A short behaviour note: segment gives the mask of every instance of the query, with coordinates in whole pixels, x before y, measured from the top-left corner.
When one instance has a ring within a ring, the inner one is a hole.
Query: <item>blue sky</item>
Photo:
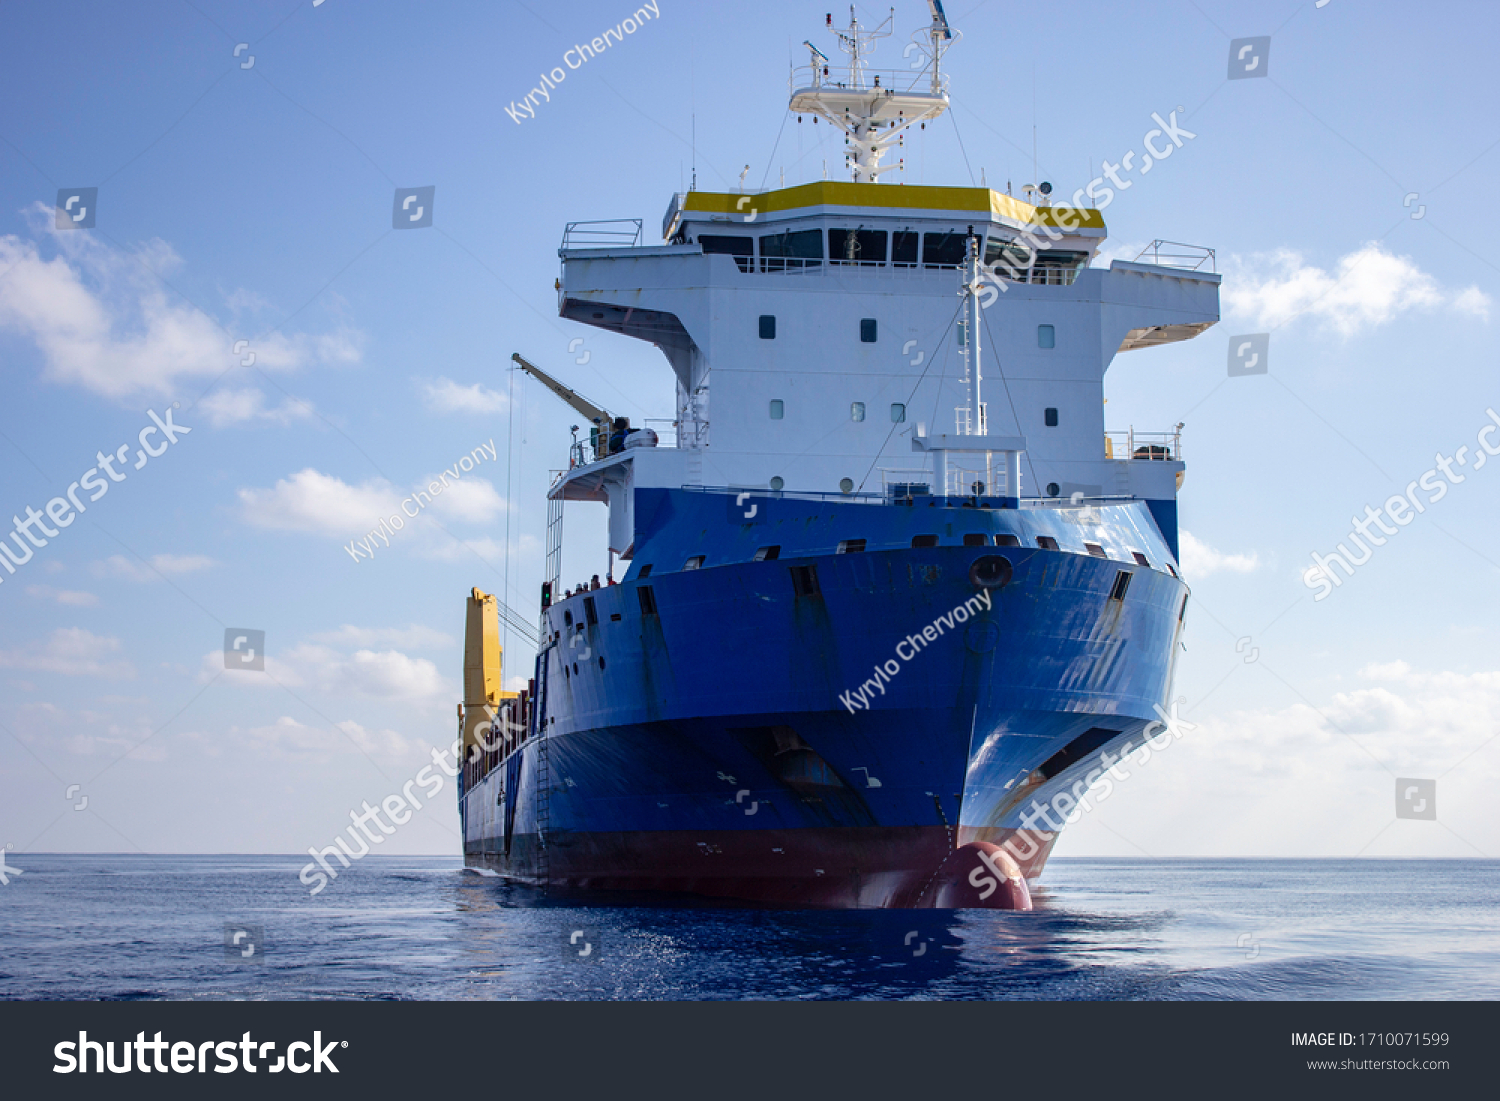
[[[785,119],[785,68],[809,36],[831,54],[820,5],[678,5],[574,72],[519,125],[507,113],[572,46],[617,25],[637,4],[239,2],[166,0],[133,5],[8,3],[0,17],[0,356],[0,485],[6,517],[64,493],[100,452],[130,441],[168,407],[192,432],[125,478],[0,585],[0,840],[23,869],[27,850],[305,852],[412,776],[454,727],[464,595],[476,584],[534,616],[548,470],[564,464],[571,411],[505,370],[516,350],[633,419],[672,416],[671,373],[656,350],[556,318],[556,249],[569,220],[640,217],[649,239],[695,165],[700,188],[801,182],[842,173],[828,129]],[[1367,504],[1376,506],[1474,439],[1500,398],[1496,385],[1497,222],[1486,211],[1500,159],[1492,4],[1325,3],[953,4],[952,112],[906,146],[907,182],[1030,182],[1033,124],[1041,176],[1069,195],[1173,110],[1196,136],[1109,204],[1107,255],[1130,257],[1158,236],[1217,249],[1224,321],[1192,342],[1120,355],[1106,378],[1110,427],[1158,430],[1186,421],[1182,518],[1192,602],[1177,684],[1193,729],[1066,834],[1060,855],[1500,855],[1500,829],[1485,793],[1500,775],[1500,661],[1496,630],[1498,465],[1469,473],[1321,602],[1300,578],[1312,552],[1332,551]],[[492,440],[496,450],[419,519],[357,562],[344,548],[405,494]],[[387,843],[394,852],[457,852],[452,788]],[[603,516],[574,510],[564,581],[603,570]],[[224,671],[220,647],[228,627],[265,630],[268,673]],[[1395,821],[1395,777],[1437,778],[1438,821]],[[59,188],[98,187],[94,229],[56,231],[52,206]],[[1228,378],[1230,336],[1270,331],[1268,375]],[[435,186],[432,228],[392,231],[394,189]],[[1225,80],[1231,39],[1271,35],[1265,79]],[[873,64],[894,69],[924,7],[904,2]],[[525,675],[531,654],[513,641],[511,673]]]

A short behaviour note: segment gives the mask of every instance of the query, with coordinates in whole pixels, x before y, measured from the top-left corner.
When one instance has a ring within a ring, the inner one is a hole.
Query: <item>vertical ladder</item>
[[[544,569],[544,580],[550,581],[553,603],[557,602],[561,596],[559,589],[563,524],[563,499],[549,497],[547,518],[546,553]],[[539,635],[545,645],[546,625],[546,614],[542,613]]]
[[[550,866],[548,847],[550,822],[550,761],[547,708],[548,660],[549,644],[544,638],[543,649],[537,661],[537,702],[533,712],[537,719],[532,739],[535,747],[535,821],[537,833],[536,870],[537,885],[544,894],[548,890]]]

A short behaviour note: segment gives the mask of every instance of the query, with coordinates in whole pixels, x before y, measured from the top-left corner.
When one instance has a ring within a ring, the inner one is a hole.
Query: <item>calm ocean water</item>
[[[632,897],[624,906],[537,899],[536,893],[464,870],[454,858],[368,857],[313,899],[297,880],[298,858],[270,856],[9,855],[24,871],[0,891],[0,997],[11,999],[889,999],[1500,999],[1500,861],[1053,860],[1036,894],[1036,912],[775,910]],[[232,954],[225,949],[226,925],[252,927]]]

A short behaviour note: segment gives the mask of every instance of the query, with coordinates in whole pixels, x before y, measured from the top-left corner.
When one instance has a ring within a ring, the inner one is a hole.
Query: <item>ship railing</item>
[[[1049,508],[1056,509],[1125,504],[1139,499],[1131,495],[1095,495],[1091,496],[1080,493],[1074,493],[1064,497],[1024,497],[1020,499],[1020,507],[1030,509],[1042,509]]]
[[[1131,428],[1124,431],[1106,431],[1105,436],[1106,458],[1112,460],[1154,461],[1182,461],[1181,432],[1182,425],[1178,425],[1174,430],[1165,432],[1139,432]]]
[[[722,486],[682,485],[684,491],[730,495],[749,494],[757,498],[817,501],[829,501],[858,504],[886,504],[889,499],[885,493],[865,492],[820,492],[775,490],[767,488],[744,486],[737,487]]]
[[[560,248],[564,250],[573,249],[638,247],[641,243],[643,224],[642,219],[616,219],[608,220],[575,221],[567,223]]]
[[[1211,273],[1216,273],[1216,254],[1215,249],[1158,239],[1153,241],[1138,254],[1134,262],[1148,262],[1155,265],[1193,271],[1206,270]]]
[[[678,447],[678,421],[670,419],[656,419],[648,418],[642,421],[642,427],[650,428],[656,432],[658,439],[658,447],[673,448]]]
[[[789,75],[788,93],[807,90],[878,91],[904,95],[910,94],[933,95],[933,79],[929,68],[898,70],[877,70],[865,68],[860,70],[858,84],[850,83],[848,68],[830,64],[794,66]],[[949,81],[948,74],[940,74],[938,82],[938,94],[947,95]]]

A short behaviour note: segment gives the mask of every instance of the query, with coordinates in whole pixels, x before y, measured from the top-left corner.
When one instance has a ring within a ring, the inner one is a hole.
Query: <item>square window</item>
[[[893,264],[900,266],[915,266],[918,259],[918,234],[913,231],[897,231],[892,234],[892,249],[891,256]]]
[[[649,563],[642,566],[641,567],[638,573],[638,579],[644,579],[650,576],[652,568],[652,564]]]
[[[775,339],[776,335],[776,319],[774,315],[760,315],[759,320],[759,338],[768,340]]]
[[[758,562],[763,561],[779,559],[780,545],[771,545],[773,546],[761,547],[756,551],[753,560]]]
[[[939,545],[938,535],[927,534],[914,536],[912,540],[912,547],[916,548],[935,547]]]
[[[866,539],[851,539],[838,542],[836,553],[841,554],[864,552],[866,545]]]
[[[696,570],[702,568],[706,556],[700,555],[688,558],[684,564],[683,570]]]
[[[851,405],[851,420],[858,422],[863,422],[866,418],[866,407],[864,402],[853,402]]]
[[[1037,545],[1042,549],[1051,550],[1055,551],[1060,549],[1057,540],[1051,536],[1036,536]]]
[[[904,423],[906,419],[906,406],[901,403],[893,403],[890,408],[890,416],[892,423]]]
[[[1101,545],[1090,542],[1085,542],[1084,547],[1091,556],[1102,558],[1108,557]]]
[[[997,546],[1003,546],[1016,547],[1020,546],[1020,540],[1016,535],[1003,533],[995,535],[995,542]]]
[[[1055,348],[1055,329],[1053,325],[1047,324],[1042,324],[1038,326],[1038,347],[1045,349],[1051,349]]]
[[[1149,567],[1150,563],[1146,556],[1140,552],[1136,551],[1132,551],[1132,557],[1137,564],[1145,567]]]
[[[1046,426],[1050,427],[1054,427],[1058,426],[1058,410],[1054,407],[1047,407],[1044,411],[1044,421]]]
[[[860,321],[860,338],[862,342],[869,343],[873,343],[877,341],[877,320],[867,318]]]
[[[769,415],[770,419],[777,420],[783,419],[784,415],[784,404],[782,399],[772,399],[769,403]]]
[[[982,533],[968,533],[963,536],[963,546],[984,546],[988,544],[988,537]]]

